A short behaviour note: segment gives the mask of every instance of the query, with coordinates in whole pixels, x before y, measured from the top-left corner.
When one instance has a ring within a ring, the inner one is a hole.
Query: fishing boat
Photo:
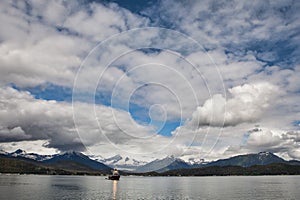
[[[120,179],[120,175],[117,169],[113,169],[112,172],[112,174],[108,176],[108,179],[111,180],[119,180]]]

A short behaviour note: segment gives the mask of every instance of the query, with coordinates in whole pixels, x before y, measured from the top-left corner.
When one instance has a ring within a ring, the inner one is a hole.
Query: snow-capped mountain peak
[[[24,156],[28,153],[26,151],[19,149],[17,149],[17,150],[11,153],[11,156],[15,157],[20,156]]]
[[[15,151],[10,153],[6,153],[6,155],[8,155],[12,157],[17,157],[26,158],[38,161],[42,161],[50,159],[54,156],[52,155],[41,155],[33,153],[27,153],[26,151],[19,149],[18,149]]]
[[[191,165],[203,164],[206,163],[204,159],[196,158],[190,158],[186,161],[184,161],[190,164]]]
[[[116,155],[114,156],[103,160],[103,162],[107,163],[114,164],[118,162],[123,159],[122,156],[118,155]]]
[[[268,156],[273,153],[267,152],[261,152],[257,154],[260,156]]]
[[[118,154],[116,155],[108,158],[104,158],[101,156],[91,156],[91,158],[99,162],[101,162],[113,168],[117,168],[121,170],[134,170],[138,167],[146,164],[148,162],[143,161],[139,161],[139,160],[128,157],[129,156],[124,157]]]

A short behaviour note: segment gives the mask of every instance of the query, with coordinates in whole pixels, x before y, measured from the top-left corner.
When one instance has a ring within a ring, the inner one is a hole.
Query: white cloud
[[[94,105],[82,104],[74,104],[77,118],[76,125],[78,130],[84,132],[78,136],[73,119],[73,109],[71,104],[67,103],[62,103],[54,101],[39,100],[35,99],[28,93],[24,92],[20,92],[11,88],[1,88],[0,92],[1,94],[1,110],[0,114],[1,122],[1,141],[4,142],[26,140],[49,140],[48,146],[64,150],[75,148],[83,149],[81,138],[85,145],[92,145],[104,139],[103,134],[106,134],[109,139],[114,143],[122,143],[130,139],[130,135],[126,135],[122,131],[128,132],[137,138],[147,134],[148,129],[135,123],[128,123],[133,121],[128,113],[103,106],[96,106],[97,117],[99,118],[102,129],[100,130],[93,114]],[[115,113],[115,119],[113,116]],[[116,118],[118,121],[114,121]]]
[[[93,3],[87,6],[90,7],[85,10],[81,10],[73,14],[65,21],[64,26],[71,30],[83,35],[83,36],[92,38],[93,40],[100,41],[108,37],[126,30],[144,25],[147,25],[148,22],[147,19],[135,15],[126,10],[121,8],[114,4],[108,4],[108,6],[100,5],[102,4]]]
[[[193,113],[193,118],[191,122],[193,125],[198,127],[205,126],[234,126],[241,123],[250,122],[255,122],[260,119],[265,110],[273,104],[274,97],[278,95],[277,87],[271,84],[266,82],[260,83],[246,84],[241,86],[237,86],[229,89],[229,96],[227,100],[220,94],[213,95],[211,99],[209,99]]]
[[[23,140],[25,141],[13,142],[9,142],[1,143],[0,145],[0,149],[1,149],[7,152],[12,152],[18,150],[16,149],[20,149],[24,150],[28,153],[37,153],[43,155],[51,155],[55,154],[59,152],[57,149],[47,147],[48,143],[48,141],[46,140],[41,140],[29,141]]]
[[[288,154],[291,158],[299,160],[300,158],[300,150],[298,145],[298,148],[292,149],[288,151]]]
[[[79,7],[78,3],[71,2],[55,1],[48,2],[32,1],[27,3],[20,1],[14,2],[1,2],[0,25],[6,28],[1,30],[0,34],[0,38],[2,42],[0,45],[1,85],[12,83],[21,87],[32,87],[49,82],[53,84],[72,87],[75,76],[82,60],[87,54],[99,41],[103,40],[112,35],[132,28],[142,26],[147,24],[147,19],[134,15],[128,11],[113,4],[106,6],[94,3]]]
[[[248,145],[253,146],[260,147],[260,148],[276,146],[276,145],[280,144],[281,140],[281,138],[277,135],[275,135],[272,131],[268,130],[265,131],[261,130],[262,131],[257,131],[250,134],[248,139],[247,142]]]

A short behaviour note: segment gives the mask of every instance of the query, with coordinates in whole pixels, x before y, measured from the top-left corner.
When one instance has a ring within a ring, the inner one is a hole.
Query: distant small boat
[[[113,169],[112,171],[112,175],[109,175],[108,178],[110,180],[119,180],[120,179],[120,175],[117,169]]]

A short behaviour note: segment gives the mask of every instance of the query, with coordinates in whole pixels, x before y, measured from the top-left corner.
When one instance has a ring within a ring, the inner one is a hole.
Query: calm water
[[[53,176],[31,175],[0,175],[0,196],[1,200],[16,199],[29,199],[27,200],[48,199],[223,199],[240,199],[244,200],[263,199],[300,199],[300,176],[271,176],[249,177],[121,177],[121,181],[115,181],[105,180],[105,177],[82,176]]]

